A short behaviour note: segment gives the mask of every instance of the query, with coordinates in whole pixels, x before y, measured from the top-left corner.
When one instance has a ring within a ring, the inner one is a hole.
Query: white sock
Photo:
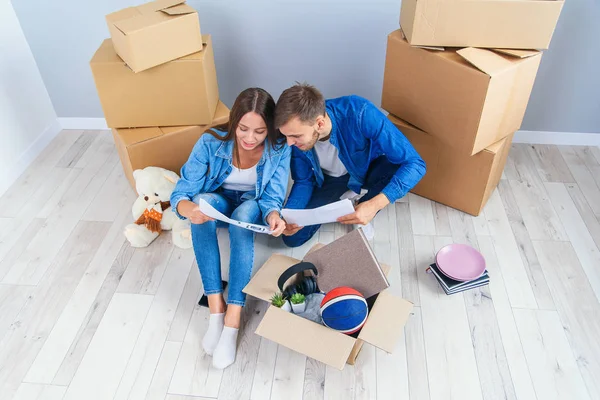
[[[238,330],[239,329],[225,326],[222,332],[217,346],[214,352],[213,361],[213,366],[218,369],[224,369],[235,362],[237,342]]]
[[[202,345],[205,351],[208,355],[212,355],[216,348],[220,338],[224,325],[224,312],[219,314],[210,314],[209,322],[209,326],[207,331],[202,341]]]

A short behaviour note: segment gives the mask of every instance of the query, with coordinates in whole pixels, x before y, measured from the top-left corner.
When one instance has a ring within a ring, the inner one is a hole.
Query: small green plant
[[[305,297],[303,294],[299,293],[294,293],[296,294],[293,294],[290,300],[291,300],[292,304],[301,304],[305,302]]]
[[[279,308],[280,308],[285,304],[286,300],[285,296],[281,293],[276,293],[272,296],[271,300],[271,304]]]

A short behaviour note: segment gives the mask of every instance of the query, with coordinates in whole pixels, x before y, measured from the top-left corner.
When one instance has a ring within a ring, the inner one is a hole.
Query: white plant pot
[[[295,314],[302,313],[305,311],[306,306],[306,302],[304,302],[300,304],[293,304],[292,302],[292,309]]]
[[[292,310],[292,308],[290,304],[289,300],[286,300],[286,301],[282,307],[280,308],[283,310],[287,312],[291,312]]]

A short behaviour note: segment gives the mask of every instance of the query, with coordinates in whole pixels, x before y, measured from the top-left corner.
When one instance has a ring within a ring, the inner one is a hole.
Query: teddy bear
[[[146,247],[156,239],[163,230],[171,230],[173,243],[179,248],[188,249],[192,247],[190,221],[177,218],[169,203],[171,194],[174,189],[179,177],[176,173],[163,168],[150,166],[143,169],[138,169],[133,172],[138,197],[132,207],[132,212],[135,223],[127,225],[124,230],[124,235],[133,247]]]

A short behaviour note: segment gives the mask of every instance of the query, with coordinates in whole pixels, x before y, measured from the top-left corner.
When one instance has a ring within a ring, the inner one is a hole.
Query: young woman
[[[279,236],[286,227],[280,213],[287,190],[291,152],[284,139],[274,127],[275,101],[264,89],[250,88],[239,94],[231,110],[229,122],[202,135],[181,171],[181,176],[171,197],[171,204],[179,218],[188,218],[192,224],[192,241],[210,311],[209,326],[202,343],[206,353],[213,356],[213,365],[217,368],[225,368],[233,363],[235,359],[238,329],[240,325],[241,313],[246,297],[242,290],[250,280],[254,256],[254,232],[229,224],[230,245],[229,293],[226,304],[222,293],[221,266],[215,220],[202,213],[198,206],[199,199],[203,199],[220,212],[235,220],[269,226],[275,236]]]

